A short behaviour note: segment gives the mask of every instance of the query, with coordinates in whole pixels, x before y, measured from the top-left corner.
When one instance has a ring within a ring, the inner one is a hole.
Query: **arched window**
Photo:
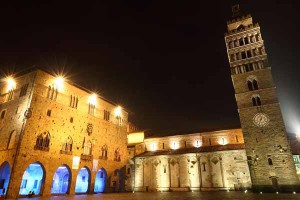
[[[252,98],[252,102],[253,106],[260,106],[261,104],[261,100],[259,95],[253,95]]]
[[[34,148],[36,150],[40,150],[49,151],[50,140],[51,136],[50,138],[50,134],[49,132],[46,132],[42,133],[38,135],[36,140],[36,144]]]
[[[257,77],[252,75],[248,77],[247,78],[247,84],[249,91],[258,90],[259,88],[257,78]]]
[[[62,147],[61,153],[69,154],[73,153],[72,152],[73,141],[71,136],[68,136],[68,137],[63,144]]]
[[[254,90],[258,90],[258,84],[256,80],[255,79],[251,82],[253,83],[253,88]]]
[[[92,144],[89,140],[88,142],[84,142],[83,156],[84,155],[91,155],[92,149]]]
[[[7,147],[7,149],[10,149],[15,148],[16,142],[16,132],[17,131],[13,130],[10,135]]]
[[[251,92],[253,90],[253,86],[252,82],[248,80],[247,82],[248,88]]]
[[[273,165],[272,159],[270,158],[268,158],[268,163],[269,165]]]

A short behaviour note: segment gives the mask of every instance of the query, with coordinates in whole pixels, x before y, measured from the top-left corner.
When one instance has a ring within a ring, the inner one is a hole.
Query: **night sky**
[[[197,131],[222,129],[240,127],[224,40],[224,33],[226,29],[226,22],[231,16],[231,6],[237,2],[228,0],[210,1],[190,0],[186,1],[162,0],[122,0],[118,1],[63,1],[46,3],[42,1],[0,2],[0,68],[2,74],[11,73],[36,66],[55,72],[63,70],[69,79],[125,107],[130,113],[130,120],[139,127],[150,130],[152,134],[186,133]],[[296,1],[283,0],[277,1],[247,0],[249,1],[239,1],[241,10],[251,13],[254,21],[260,23],[264,40],[272,69],[288,132],[300,132],[300,80],[299,76],[300,60],[299,48],[300,40],[300,7]]]

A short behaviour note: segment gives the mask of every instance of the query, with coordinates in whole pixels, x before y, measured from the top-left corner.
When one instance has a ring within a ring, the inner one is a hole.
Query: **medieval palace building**
[[[299,184],[300,163],[298,155],[294,155],[285,128],[266,52],[259,25],[253,22],[251,15],[240,15],[239,6],[233,6],[233,19],[228,22],[225,38],[232,80],[242,128],[226,130],[218,130],[188,134],[146,137],[144,132],[134,129],[128,121],[128,111],[112,102],[64,78],[39,69],[23,72],[4,79],[0,85],[0,193],[9,198],[24,196],[33,191],[37,195],[47,196],[52,195],[131,191],[198,191],[221,190],[242,190],[251,189],[256,192],[271,191],[269,192],[282,191],[288,192],[299,191]]]

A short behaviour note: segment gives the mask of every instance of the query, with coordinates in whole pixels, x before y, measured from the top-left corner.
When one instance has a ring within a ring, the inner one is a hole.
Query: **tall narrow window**
[[[269,165],[273,165],[272,159],[270,158],[268,158],[268,163]]]
[[[9,91],[6,95],[6,101],[11,101],[13,99],[14,91],[13,89]]]
[[[163,142],[162,144],[162,149],[166,148],[165,147],[165,144]]]
[[[52,100],[56,100],[58,95],[58,91],[56,87],[49,85],[48,87],[47,94],[47,98],[51,99]]]
[[[204,161],[202,164],[203,170],[201,171],[206,171],[206,163]]]
[[[109,121],[110,119],[110,112],[106,110],[104,110],[104,120]]]
[[[252,82],[248,80],[247,83],[249,91],[252,91],[253,90],[253,86]]]
[[[253,82],[253,88],[254,90],[258,90],[258,84],[256,80],[253,80],[252,84]]]
[[[78,97],[74,95],[71,95],[70,98],[70,107],[75,108],[77,108],[78,102]]]
[[[95,105],[90,103],[89,104],[88,114],[93,115],[95,114]]]
[[[247,57],[246,58],[246,53],[245,52],[241,52],[242,59],[246,59]]]
[[[253,106],[260,106],[261,104],[261,100],[259,95],[256,95],[252,97],[252,102]]]
[[[21,88],[20,92],[19,97],[25,96],[27,92],[28,86],[30,84],[26,83],[28,84],[23,85]]]
[[[107,151],[108,151],[108,147],[106,144],[102,146],[101,149],[101,153],[102,151],[100,158],[101,159],[107,160],[108,156]]]

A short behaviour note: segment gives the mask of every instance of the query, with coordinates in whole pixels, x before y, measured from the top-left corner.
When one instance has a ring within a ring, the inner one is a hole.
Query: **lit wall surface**
[[[69,180],[70,174],[69,169],[65,166],[60,166],[55,173],[53,179],[51,191],[51,194],[66,194],[68,192],[69,184]]]
[[[94,191],[94,192],[99,193],[100,193],[104,192],[106,183],[106,175],[107,177],[105,169],[101,169],[97,172],[96,177]]]
[[[31,163],[26,170],[23,175],[22,180],[20,187],[20,195],[28,195],[29,192],[32,191],[36,194],[39,194],[42,181],[43,181],[43,177],[44,173],[42,168],[40,164],[38,163]]]
[[[6,193],[8,184],[9,183],[10,173],[10,167],[8,163],[6,162],[4,163],[0,166],[0,194]]]
[[[88,189],[89,183],[89,174],[88,169],[84,167],[83,169],[82,167],[77,176],[75,191],[75,193],[86,193]]]

